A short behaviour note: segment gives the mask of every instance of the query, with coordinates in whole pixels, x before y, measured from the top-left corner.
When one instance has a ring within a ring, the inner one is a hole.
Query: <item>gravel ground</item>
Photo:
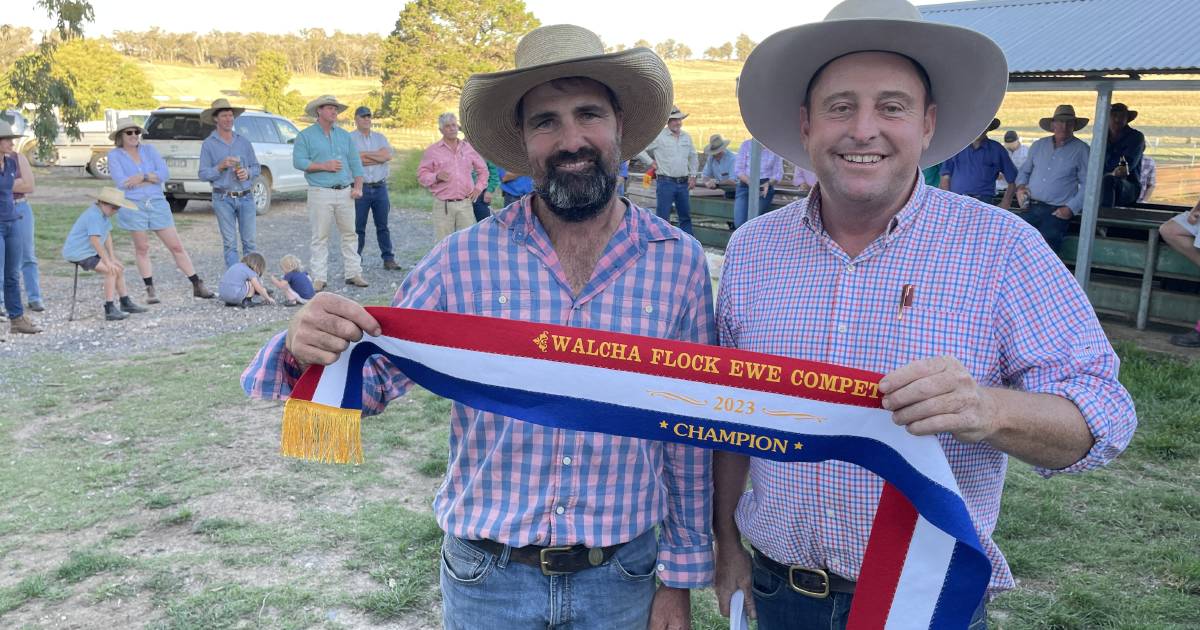
[[[76,353],[99,357],[127,356],[182,347],[217,335],[256,328],[266,323],[278,322],[281,329],[295,308],[264,306],[247,309],[225,307],[219,300],[192,298],[191,286],[160,241],[151,237],[151,252],[156,288],[162,303],[148,306],[150,311],[114,323],[103,320],[103,285],[96,273],[80,273],[75,321],[68,321],[71,305],[72,276],[46,273],[52,266],[71,266],[57,259],[40,260],[44,313],[28,313],[43,332],[36,335],[9,335],[7,321],[0,322],[0,358],[7,367],[20,367],[43,353]],[[371,286],[363,289],[342,284],[341,256],[336,246],[330,247],[330,289],[362,302],[390,299],[407,271],[433,244],[433,231],[428,212],[393,207],[389,222],[395,252],[402,271],[384,271],[371,226],[363,255],[364,277]],[[268,272],[281,276],[277,261],[285,254],[294,253],[307,265],[309,258],[309,226],[303,195],[277,196],[269,212],[257,220],[257,245],[268,261]],[[180,233],[197,271],[214,293],[223,271],[221,242],[210,202],[192,201],[184,215],[199,219]],[[145,293],[133,261],[132,244],[126,232],[114,227],[118,254],[126,264],[125,279],[134,301],[145,306]],[[0,370],[0,386],[6,380]]]

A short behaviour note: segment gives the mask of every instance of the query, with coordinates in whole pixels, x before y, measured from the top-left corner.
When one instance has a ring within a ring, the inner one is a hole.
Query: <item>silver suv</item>
[[[214,125],[202,123],[199,117],[202,110],[198,108],[163,107],[153,111],[145,123],[146,132],[142,139],[157,149],[169,167],[170,177],[165,184],[165,194],[173,212],[181,212],[190,199],[211,199],[211,183],[198,178],[201,145],[214,129]],[[235,131],[250,140],[261,165],[261,174],[253,183],[252,191],[258,214],[265,214],[269,209],[273,193],[283,193],[305,190],[306,182],[302,172],[292,166],[293,142],[300,131],[288,120],[278,115],[258,110],[248,110],[235,119]]]

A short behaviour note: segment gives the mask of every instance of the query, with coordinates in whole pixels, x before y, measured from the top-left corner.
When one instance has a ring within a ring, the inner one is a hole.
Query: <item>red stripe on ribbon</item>
[[[882,492],[864,556],[846,630],[863,630],[884,628],[889,615],[917,522],[918,512],[911,502],[891,483],[885,483]]]
[[[293,387],[290,397],[311,401],[322,376],[324,371],[324,366],[314,364],[307,367]]]

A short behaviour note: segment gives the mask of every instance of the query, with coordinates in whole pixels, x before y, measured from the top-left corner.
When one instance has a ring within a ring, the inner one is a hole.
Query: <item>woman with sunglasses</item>
[[[107,153],[110,175],[115,185],[124,192],[127,199],[136,203],[137,209],[121,208],[117,215],[117,222],[120,227],[131,232],[135,253],[135,262],[146,287],[148,304],[161,302],[155,293],[149,250],[149,231],[153,231],[172,254],[177,266],[192,282],[194,297],[207,298],[214,297],[197,274],[176,230],[168,202],[163,192],[163,184],[169,177],[168,167],[155,148],[141,143],[141,137],[145,130],[129,117],[118,120],[115,130],[110,136],[116,148]]]

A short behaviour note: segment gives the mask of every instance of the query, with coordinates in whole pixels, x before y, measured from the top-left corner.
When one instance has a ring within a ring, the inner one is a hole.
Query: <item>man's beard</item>
[[[574,153],[561,152],[548,159],[545,175],[536,182],[536,193],[555,215],[567,222],[582,222],[597,216],[610,202],[615,192],[617,176],[617,163],[612,159],[605,160],[598,151],[585,147]],[[591,160],[595,165],[578,173],[562,171],[557,168],[559,164],[577,161],[583,159]]]

